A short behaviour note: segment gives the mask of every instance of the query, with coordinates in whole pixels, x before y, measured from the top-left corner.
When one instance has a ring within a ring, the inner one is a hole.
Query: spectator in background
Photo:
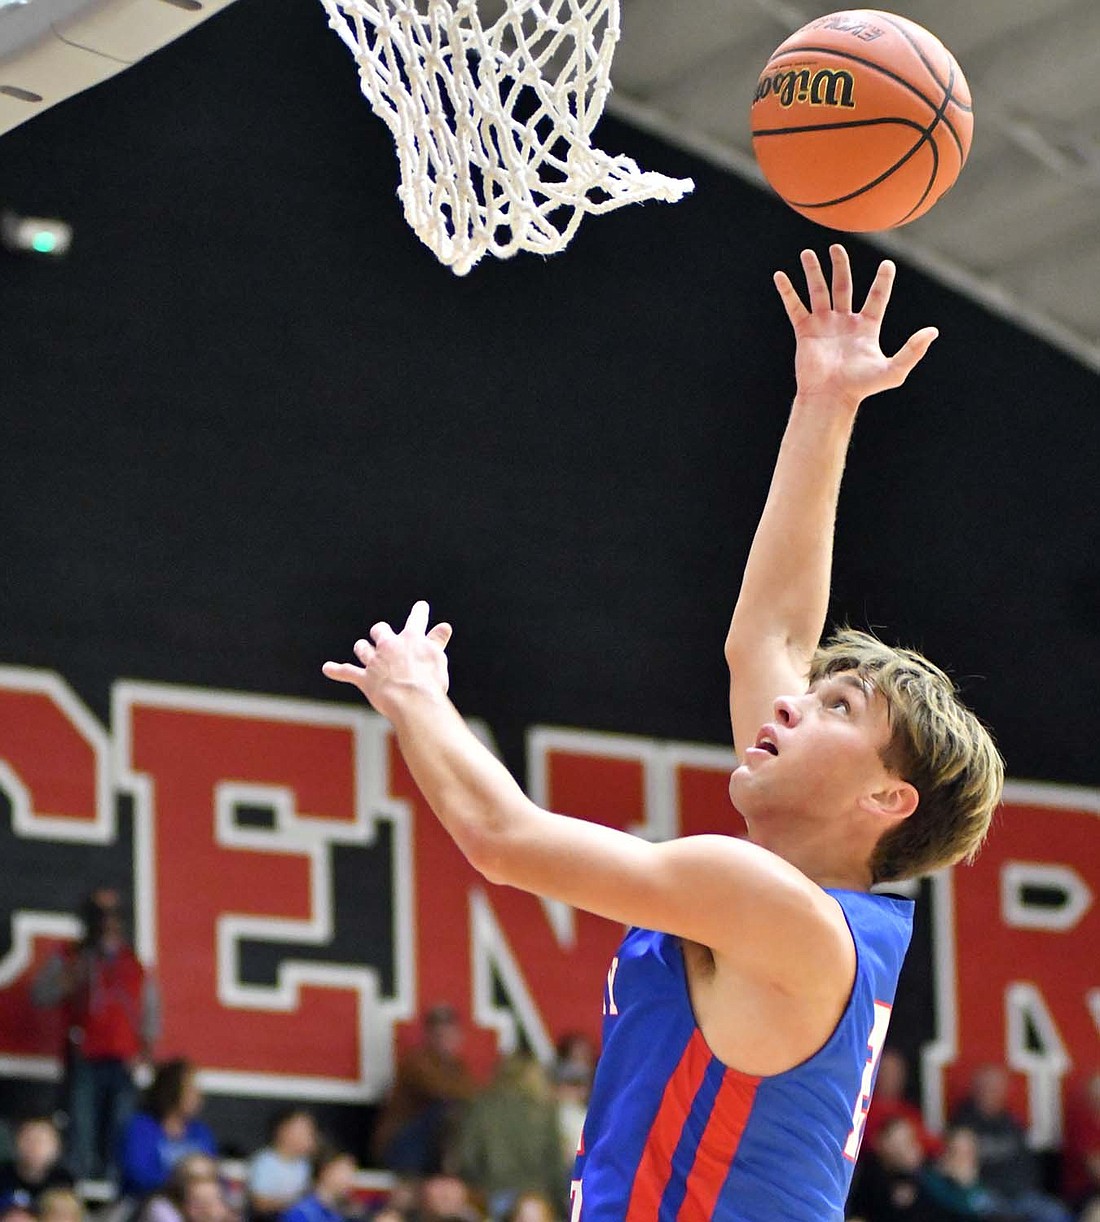
[[[1063,1191],[1069,1201],[1082,1213],[1091,1206],[1100,1211],[1100,1072],[1096,1072],[1088,1078],[1077,1098],[1072,1099],[1067,1109],[1063,1154]]]
[[[67,1152],[69,1167],[78,1178],[113,1175],[113,1155],[120,1134],[133,1109],[136,1091],[132,1072],[139,1061],[149,1059],[159,1031],[159,1000],[157,989],[128,944],[119,893],[103,886],[92,892],[83,906],[84,940],[49,958],[32,984],[32,1000],[40,1007],[62,1006],[66,1031],[64,1055],[66,1108],[68,1113]]]
[[[909,1066],[904,1056],[898,1050],[887,1048],[882,1053],[869,1112],[866,1121],[863,1141],[872,1147],[882,1126],[897,1116],[903,1116],[912,1123],[917,1133],[926,1157],[935,1157],[941,1152],[942,1142],[926,1128],[921,1109],[906,1096],[909,1074]]]
[[[399,1063],[392,1093],[375,1130],[372,1152],[383,1166],[399,1174],[425,1175],[439,1172],[443,1166],[445,1149],[453,1130],[457,1107],[474,1096],[476,1085],[461,1054],[465,1035],[457,1013],[450,1005],[437,1005],[425,1016],[423,1045],[406,1055]]]
[[[999,1211],[1015,1216],[1022,1222],[1070,1222],[1070,1212],[1055,1198],[1045,1195],[1041,1190],[1038,1164],[1028,1145],[1024,1128],[1011,1113],[1008,1106],[1008,1073],[1001,1065],[986,1065],[977,1070],[972,1079],[971,1092],[952,1116],[952,1126],[971,1129],[978,1141],[981,1180],[989,1190]]]
[[[211,1130],[197,1118],[202,1106],[202,1095],[197,1084],[195,1068],[186,1059],[176,1059],[158,1066],[146,1096],[143,1109],[132,1116],[124,1131],[120,1145],[119,1158],[122,1195],[132,1197],[143,1197],[165,1185],[174,1166],[183,1158],[192,1154],[217,1155],[216,1144]]]
[[[425,1179],[421,1185],[420,1206],[416,1216],[416,1222],[482,1222],[483,1214],[474,1203],[468,1185],[455,1175],[436,1174]]]
[[[311,1180],[311,1161],[316,1154],[318,1145],[316,1125],[312,1114],[304,1108],[296,1107],[281,1111],[273,1120],[269,1135],[269,1144],[252,1159],[248,1171],[247,1196],[250,1216],[256,1222],[268,1222],[307,1194]]]
[[[557,1222],[559,1215],[546,1197],[536,1193],[525,1193],[518,1197],[507,1216],[506,1222]]]
[[[926,1165],[922,1173],[922,1179],[929,1196],[939,1205],[950,1212],[952,1217],[960,1219],[979,1218],[994,1219],[997,1215],[994,1198],[980,1180],[979,1146],[975,1134],[969,1129],[957,1127],[946,1132],[941,1153],[935,1165]]]
[[[235,1216],[226,1201],[219,1180],[214,1177],[197,1177],[188,1181],[184,1187],[182,1201],[182,1214],[183,1222],[235,1222]]]
[[[473,1188],[485,1195],[492,1219],[503,1219],[519,1194],[529,1192],[542,1193],[552,1200],[561,1201],[567,1170],[563,1161],[556,1108],[551,1098],[546,1076],[537,1060],[529,1054],[514,1054],[500,1059],[492,1085],[473,1100],[460,1122],[457,1169]]]
[[[24,1192],[0,1196],[0,1222],[37,1222],[36,1216]]]
[[[897,1116],[880,1127],[873,1147],[868,1151],[866,1143],[845,1216],[857,1222],[954,1222],[950,1214],[933,1200],[922,1183],[924,1156],[917,1129],[907,1117]]]
[[[38,1199],[37,1222],[85,1222],[85,1212],[82,1202],[71,1188],[50,1188],[42,1193]]]
[[[357,1166],[354,1158],[347,1152],[334,1147],[323,1147],[316,1154],[313,1163],[313,1187],[309,1193],[280,1215],[281,1222],[344,1222],[350,1212]]]
[[[163,1188],[145,1201],[138,1215],[138,1222],[183,1222],[183,1210],[189,1184],[197,1180],[218,1180],[217,1163],[207,1154],[191,1154],[183,1157],[173,1167]]]
[[[61,1139],[53,1119],[44,1115],[24,1119],[16,1128],[13,1159],[0,1166],[0,1197],[7,1197],[15,1193],[24,1193],[27,1204],[34,1204],[41,1193],[52,1188],[72,1188],[73,1177],[61,1163]]]

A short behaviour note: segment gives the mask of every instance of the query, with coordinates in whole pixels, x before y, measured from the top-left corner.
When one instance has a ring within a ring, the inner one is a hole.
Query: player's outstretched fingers
[[[792,325],[797,328],[803,320],[809,317],[809,313],[787,274],[782,271],[777,271],[774,275],[773,279],[786,313]]]
[[[430,610],[427,601],[419,600],[413,605],[402,631],[413,633],[417,635],[424,635],[427,631]]]
[[[374,646],[368,641],[364,639],[358,639],[354,645],[353,650],[357,658],[366,666],[374,657],[376,652]]]
[[[357,684],[365,675],[365,671],[361,668],[349,663],[339,663],[328,661],[323,664],[322,671],[325,676],[333,680],[346,683]]]
[[[451,624],[445,622],[441,622],[433,627],[428,634],[428,638],[445,649],[454,633]]]
[[[934,327],[927,327],[914,334],[891,360],[891,364],[900,377],[900,381],[904,381],[926,353],[939,334],[938,329]]]
[[[815,312],[828,312],[831,307],[831,302],[829,289],[816,252],[810,249],[806,249],[801,252],[801,261],[806,279],[811,308]]]
[[[895,263],[885,259],[880,265],[868,293],[861,312],[864,317],[881,322],[890,299],[896,271]]]
[[[391,626],[386,621],[380,621],[372,626],[369,631],[369,638],[377,645],[387,639],[392,638],[395,634]]]
[[[841,312],[850,313],[852,309],[852,275],[849,257],[844,245],[834,244],[829,247],[832,266],[832,300],[834,309]]]

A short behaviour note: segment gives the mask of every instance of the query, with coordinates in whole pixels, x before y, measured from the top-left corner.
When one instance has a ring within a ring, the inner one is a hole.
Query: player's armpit
[[[532,804],[504,830],[481,844],[474,864],[493,882],[513,885],[629,925],[660,930],[706,946],[732,969],[798,992],[801,983],[835,971],[849,974],[855,951],[840,908],[824,891],[784,860],[755,844],[730,837],[706,835],[653,844],[618,830],[545,812]]]

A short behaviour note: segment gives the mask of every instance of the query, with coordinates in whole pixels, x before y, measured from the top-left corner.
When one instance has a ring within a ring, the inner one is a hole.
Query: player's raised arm
[[[739,754],[752,744],[761,726],[772,719],[776,697],[804,690],[812,656],[822,634],[828,605],[836,508],[846,452],[860,403],[870,395],[901,385],[937,336],[934,327],[916,333],[893,358],[882,354],[879,336],[883,315],[890,298],[895,271],[892,262],[882,262],[861,311],[854,313],[851,269],[845,248],[833,245],[831,290],[813,250],[801,253],[809,307],[783,272],[776,273],[775,283],[796,336],[796,393],[766,502],[752,545],[726,642],[726,656],[731,675],[730,706],[735,749]]]
[[[435,813],[472,865],[491,881],[514,886],[628,924],[663,930],[736,957],[739,970],[785,981],[808,978],[835,949],[835,924],[822,919],[830,900],[798,870],[764,848],[728,837],[695,836],[655,845],[621,831],[545,811],[529,800],[502,764],[474,736],[448,698],[445,648],[451,633],[447,624],[428,629],[428,606],[418,602],[400,634],[382,622],[354,646],[360,664],[326,662],[326,676],[355,685],[394,726],[403,755],[415,781]]]

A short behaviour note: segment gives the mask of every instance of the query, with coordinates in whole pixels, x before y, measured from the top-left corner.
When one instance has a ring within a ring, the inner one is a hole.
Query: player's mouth
[[[772,725],[766,725],[759,732],[753,746],[748,751],[774,756],[778,756],[777,733]]]

